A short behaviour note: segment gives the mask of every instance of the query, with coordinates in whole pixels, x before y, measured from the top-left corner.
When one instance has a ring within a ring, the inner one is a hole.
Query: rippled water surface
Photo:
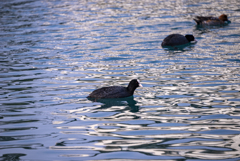
[[[197,161],[214,160],[235,161],[240,160],[240,24],[240,0],[235,0],[228,1],[224,0],[216,1],[182,0],[164,1],[146,0],[138,1],[131,0],[121,1],[101,0],[97,1],[89,0],[74,1],[36,0],[9,0],[0,2],[0,103],[1,108],[0,123],[0,160],[123,160],[160,160]],[[141,81],[143,88],[137,88],[133,97],[118,99],[109,99],[93,101],[86,98],[92,90],[105,86],[116,85],[127,86],[128,82],[135,77]],[[160,44],[166,36],[173,33],[193,34],[198,42],[184,48],[168,49],[163,49]],[[230,25],[204,28],[196,27],[193,18],[198,15],[206,15],[218,16],[223,13],[227,14],[231,21]]]

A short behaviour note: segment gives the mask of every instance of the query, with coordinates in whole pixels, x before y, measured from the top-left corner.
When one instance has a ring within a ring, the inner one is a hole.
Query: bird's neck
[[[127,89],[131,94],[133,94],[136,88],[137,87],[134,87],[128,86]]]

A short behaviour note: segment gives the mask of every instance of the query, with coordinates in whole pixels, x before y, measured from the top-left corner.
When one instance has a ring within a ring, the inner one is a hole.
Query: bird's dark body
[[[107,98],[121,98],[128,97],[133,95],[136,88],[139,87],[143,87],[137,79],[134,79],[130,81],[127,87],[117,86],[103,87],[95,90],[90,94],[89,94],[88,98],[94,98],[98,99]]]
[[[162,45],[163,46],[172,46],[183,45],[189,43],[189,42],[185,36],[178,34],[172,34],[168,36],[163,40]]]
[[[130,92],[127,88],[127,87],[116,86],[113,86],[109,87],[103,87],[96,90],[91,93],[88,97],[91,98],[119,98],[128,97],[133,95],[134,94]]]

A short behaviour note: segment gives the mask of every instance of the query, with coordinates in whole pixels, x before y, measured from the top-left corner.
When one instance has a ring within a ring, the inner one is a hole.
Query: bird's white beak
[[[197,40],[195,39],[192,41],[191,42],[192,44],[197,43]]]
[[[138,79],[137,80],[139,84],[139,87],[143,87]]]

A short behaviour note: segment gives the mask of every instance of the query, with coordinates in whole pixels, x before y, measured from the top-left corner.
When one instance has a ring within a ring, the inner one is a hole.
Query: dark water
[[[131,0],[121,1],[79,1],[9,0],[0,2],[0,105],[1,109],[0,122],[0,160],[128,160],[160,160],[197,161],[214,160],[235,161],[240,160],[240,53],[240,0],[227,1],[223,0],[218,1],[210,0],[204,2],[196,0],[153,1],[135,1]],[[144,87],[136,89],[134,97],[93,102],[85,97],[95,89],[103,86],[120,85],[126,86],[133,77],[139,79]],[[164,37],[172,33],[193,34],[199,42],[181,49],[171,50],[162,49],[160,45]],[[223,27],[200,28],[196,27],[193,18],[198,15],[209,15],[218,16],[223,13],[227,14],[232,23]]]

